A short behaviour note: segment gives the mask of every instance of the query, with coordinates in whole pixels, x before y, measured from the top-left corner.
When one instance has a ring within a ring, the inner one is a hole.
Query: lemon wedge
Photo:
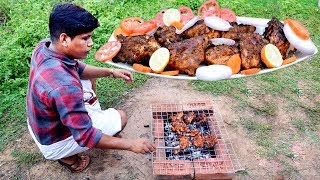
[[[283,61],[282,56],[279,50],[275,45],[271,44],[266,44],[261,51],[261,58],[265,65],[269,68],[273,68],[280,67],[282,65]]]
[[[151,55],[151,57],[149,61],[149,65],[153,72],[159,73],[163,71],[167,65],[169,61],[170,57],[170,53],[168,49],[164,47],[162,47],[158,49]]]
[[[170,26],[172,23],[176,22],[180,22],[181,14],[179,10],[177,9],[175,9],[171,8],[164,12],[163,17],[163,21],[166,26]]]

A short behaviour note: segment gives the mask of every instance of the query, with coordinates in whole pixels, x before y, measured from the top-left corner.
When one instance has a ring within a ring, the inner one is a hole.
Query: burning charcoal
[[[183,116],[184,122],[187,124],[191,124],[191,123],[195,117],[195,113],[193,112],[188,112],[187,114]]]

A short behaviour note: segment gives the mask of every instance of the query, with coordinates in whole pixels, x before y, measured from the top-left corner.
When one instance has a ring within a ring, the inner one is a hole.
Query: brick
[[[191,161],[183,160],[168,160],[158,159],[153,162],[153,164],[154,170],[153,168],[154,175],[158,176],[159,175],[178,176],[193,176],[194,172],[193,166]]]
[[[227,161],[223,158],[210,158],[208,159],[204,159],[194,160],[193,162],[195,174],[195,179],[199,180],[200,179],[232,179],[232,177],[236,174],[231,170],[233,169],[232,166],[231,161]]]
[[[153,133],[153,137],[157,139],[158,138],[162,138],[160,139],[164,138],[164,124],[163,119],[153,119],[153,131],[152,129]]]

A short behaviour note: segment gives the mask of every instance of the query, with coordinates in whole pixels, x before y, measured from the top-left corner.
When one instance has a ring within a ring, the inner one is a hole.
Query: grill
[[[241,169],[236,155],[223,122],[221,116],[211,102],[204,102],[187,102],[179,104],[161,103],[163,104],[154,104],[151,106],[152,112],[152,134],[154,142],[156,146],[165,148],[159,148],[152,154],[153,172],[155,176],[160,177],[175,178],[180,177],[194,179],[225,179],[232,178],[235,174],[235,172]],[[183,123],[177,126],[177,117],[182,117]],[[181,143],[182,140],[188,143]],[[178,147],[178,149],[174,148],[169,147]],[[189,118],[189,121],[185,121]]]

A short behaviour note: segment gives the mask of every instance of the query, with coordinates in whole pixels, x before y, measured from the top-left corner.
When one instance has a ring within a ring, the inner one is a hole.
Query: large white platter
[[[109,61],[105,63],[120,68],[125,69],[130,71],[157,77],[169,78],[173,79],[192,80],[199,80],[194,76],[190,76],[182,74],[180,74],[177,76],[172,76],[159,74],[153,73],[144,73],[134,70],[130,64],[124,63],[119,62],[117,63],[110,61]],[[251,74],[254,75],[262,74],[272,72],[295,64],[308,59],[318,53],[318,52],[317,48],[313,55],[305,55],[298,51],[295,54],[297,58],[297,60],[289,64],[280,66],[281,67],[275,68],[269,68],[263,69],[259,72],[255,74]],[[269,19],[254,18],[248,17],[237,17],[242,19],[250,23],[251,22],[255,22],[251,25],[257,24],[258,22],[259,26],[257,29],[262,29],[267,26],[267,24],[269,21]],[[235,74],[230,77],[231,78],[238,78],[252,76],[250,75]],[[116,41],[113,34],[112,33],[108,41]],[[261,30],[259,33],[262,34]]]

